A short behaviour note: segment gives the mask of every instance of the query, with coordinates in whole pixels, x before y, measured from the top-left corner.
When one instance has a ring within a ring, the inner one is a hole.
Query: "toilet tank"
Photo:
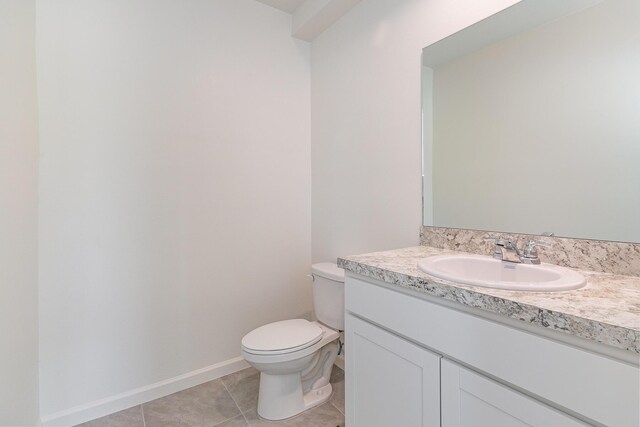
[[[318,321],[335,330],[344,330],[344,270],[340,268],[334,263],[325,262],[311,265],[311,271],[313,279],[313,297],[315,314]]]

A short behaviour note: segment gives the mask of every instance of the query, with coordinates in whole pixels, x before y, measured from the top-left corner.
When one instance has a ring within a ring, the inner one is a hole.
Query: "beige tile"
[[[254,368],[248,368],[243,370],[226,376],[221,379],[236,403],[242,412],[247,411],[252,408],[257,407],[259,386],[260,372]]]
[[[287,421],[287,426],[298,427],[334,427],[338,426],[344,422],[344,415],[337,410],[331,403],[326,403],[322,405],[305,412]]]
[[[248,411],[243,413],[243,414],[250,427],[257,426],[286,426],[285,421],[267,421],[260,418],[257,413],[257,408],[253,408]]]
[[[211,427],[237,416],[240,412],[221,380],[218,379],[153,401],[143,405],[144,417],[146,427]]]
[[[249,367],[234,373],[225,376],[220,379],[226,384],[224,385],[232,385],[236,383],[244,378],[254,376],[252,375],[260,374],[258,370],[252,367]]]
[[[333,392],[330,401],[343,415],[345,412],[345,392],[344,371],[338,367],[334,366],[332,372],[330,380],[332,387]]]
[[[249,426],[245,419],[243,415],[239,415],[231,419],[216,425],[215,427],[247,427]]]
[[[76,427],[143,427],[144,425],[141,405],[133,407],[95,420],[81,424]]]
[[[336,427],[344,424],[344,415],[339,411],[330,403],[325,404],[304,412],[301,414],[289,419],[281,421],[268,421],[260,419],[255,408],[243,414],[251,427],[256,426],[271,426],[294,427]]]

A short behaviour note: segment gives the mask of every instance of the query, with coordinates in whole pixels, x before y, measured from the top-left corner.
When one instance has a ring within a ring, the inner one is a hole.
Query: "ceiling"
[[[303,0],[255,0],[257,1],[270,6],[291,14],[305,1]]]
[[[255,0],[257,1],[290,14],[291,14],[292,28],[291,33],[293,37],[307,41],[311,41],[317,36],[343,16],[361,0]]]

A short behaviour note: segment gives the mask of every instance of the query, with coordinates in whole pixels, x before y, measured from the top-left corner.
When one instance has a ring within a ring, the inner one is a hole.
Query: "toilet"
[[[241,344],[241,352],[246,361],[260,372],[260,380],[257,411],[260,417],[269,420],[281,420],[292,417],[302,412],[325,402],[331,397],[332,387],[329,381],[334,362],[339,352],[339,331],[344,330],[344,270],[337,267],[336,263],[318,263],[311,266],[313,282],[313,296],[315,313],[318,320],[313,322],[303,319],[294,319],[275,322],[256,328],[243,337]]]

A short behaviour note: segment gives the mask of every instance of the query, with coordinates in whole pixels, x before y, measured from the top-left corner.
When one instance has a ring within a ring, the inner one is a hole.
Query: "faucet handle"
[[[539,246],[547,248],[552,248],[554,245],[554,243],[545,241],[543,240],[539,240],[529,239],[526,243],[526,245]]]
[[[496,246],[504,247],[504,248],[518,252],[518,240],[514,240],[502,238],[484,238],[483,240],[487,241],[491,241],[495,243]]]
[[[525,243],[523,250],[523,257],[528,258],[537,258],[538,256],[537,247],[553,248],[553,243],[542,241],[530,239]]]

